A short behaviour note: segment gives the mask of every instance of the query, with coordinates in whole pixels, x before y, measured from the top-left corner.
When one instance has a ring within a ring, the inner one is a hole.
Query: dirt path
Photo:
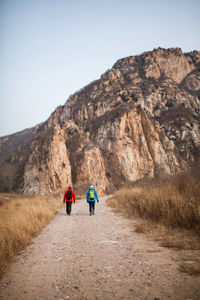
[[[183,300],[200,299],[200,279],[179,272],[176,252],[160,247],[143,236],[134,232],[133,222],[113,213],[105,203],[105,198],[101,198],[97,208],[95,216],[89,216],[87,204],[84,199],[72,206],[72,215],[67,217],[64,208],[60,213],[42,232],[24,252],[18,257],[0,283],[0,299],[38,300],[42,299],[88,299],[92,300],[132,299],[179,299]]]

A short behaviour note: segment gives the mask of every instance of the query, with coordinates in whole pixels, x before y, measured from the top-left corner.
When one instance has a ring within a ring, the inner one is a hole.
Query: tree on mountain
[[[9,192],[13,191],[13,189],[17,173],[17,170],[15,165],[11,163],[10,163],[5,162],[0,165],[0,191],[5,192],[5,191]]]

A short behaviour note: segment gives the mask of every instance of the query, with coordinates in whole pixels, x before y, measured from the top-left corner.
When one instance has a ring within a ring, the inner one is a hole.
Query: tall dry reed
[[[125,188],[118,191],[109,201],[110,205],[115,208],[123,211],[130,216],[137,216],[144,219],[148,219],[157,223],[161,223],[168,227],[192,229],[196,232],[200,232],[200,176],[194,177],[187,174],[177,176],[163,179],[159,181],[151,181],[141,184],[141,183],[131,188]]]
[[[28,198],[22,197],[15,197],[10,200],[1,200],[0,203],[0,276],[2,276],[2,273],[5,267],[10,260],[30,243],[31,239],[41,231],[47,224],[57,213],[61,207],[62,203],[61,198],[56,197],[32,197]]]

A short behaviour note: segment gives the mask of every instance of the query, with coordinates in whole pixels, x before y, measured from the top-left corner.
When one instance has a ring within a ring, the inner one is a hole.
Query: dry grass
[[[4,195],[6,194],[0,196],[0,264],[0,276],[2,276],[4,269],[13,258],[17,254],[27,246],[30,242],[32,238],[39,233],[58,212],[62,205],[62,201],[60,197],[27,197],[12,195]]]
[[[193,172],[193,174],[184,174],[160,180],[151,180],[136,184],[132,187],[122,189],[117,192],[113,197],[108,200],[108,204],[117,212],[121,212],[128,217],[136,219],[136,223],[135,227],[137,232],[144,234],[159,242],[160,245],[166,247],[184,250],[200,250],[200,172]],[[191,274],[193,265],[183,264],[180,269]],[[193,275],[200,275],[200,262],[195,264],[195,267]]]
[[[192,229],[193,231],[200,232],[200,178],[193,178],[185,175],[185,177],[183,175],[172,178],[168,178],[159,182],[148,182],[134,186],[133,188],[119,190],[109,201],[110,205],[114,208],[124,212],[127,216],[136,216],[141,218],[150,220],[154,222],[162,224],[168,227],[179,228]]]
[[[167,228],[166,226],[146,220],[136,219],[137,221],[135,225],[135,231],[139,233],[144,234],[158,242],[160,246],[177,249],[186,250],[199,250],[200,248],[200,237],[197,233],[190,230],[188,230],[180,228],[170,228],[172,227]]]

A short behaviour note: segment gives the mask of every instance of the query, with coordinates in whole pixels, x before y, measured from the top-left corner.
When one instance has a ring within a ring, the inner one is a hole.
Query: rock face
[[[85,193],[89,185],[93,184],[99,193],[109,193],[118,188],[126,182],[133,182],[139,179],[175,173],[186,169],[199,161],[200,151],[200,52],[182,53],[181,49],[164,49],[158,48],[151,52],[146,52],[139,56],[133,56],[121,59],[108,71],[102,75],[100,79],[93,82],[69,98],[64,106],[58,108],[45,123],[39,125],[27,143],[29,151],[24,159],[18,189],[27,193],[33,194],[62,191],[67,185],[71,185],[80,193]],[[17,165],[24,150],[24,143],[21,143],[15,152],[11,152],[9,160]],[[0,141],[0,151],[5,145],[5,138]],[[8,146],[9,136],[6,141]]]
[[[24,170],[24,192],[34,194],[41,194],[48,190],[48,192],[54,192],[61,189],[64,189],[66,185],[66,181],[70,185],[72,185],[71,174],[71,166],[68,158],[68,154],[67,149],[65,145],[64,132],[60,127],[61,126],[57,125],[53,128],[53,132],[49,134],[47,139],[41,144],[39,138],[31,145],[32,149]]]

